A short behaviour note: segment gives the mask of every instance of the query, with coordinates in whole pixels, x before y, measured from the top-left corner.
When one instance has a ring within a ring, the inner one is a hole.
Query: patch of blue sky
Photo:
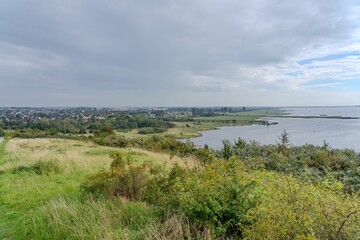
[[[360,59],[360,51],[350,51],[352,52],[347,52],[336,54],[334,54],[318,58],[314,58],[306,59],[296,62],[300,65],[305,65],[310,64],[314,62],[325,61],[329,61],[336,60],[344,58],[351,56],[358,56]]]
[[[332,90],[336,89],[338,91],[354,91],[360,90],[360,77],[358,78],[343,80],[330,79],[322,80],[314,80],[310,82],[302,84],[301,86],[305,88],[315,88],[318,90],[328,90],[332,89]]]

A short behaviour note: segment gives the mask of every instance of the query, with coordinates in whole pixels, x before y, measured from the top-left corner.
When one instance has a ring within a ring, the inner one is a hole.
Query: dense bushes
[[[249,210],[255,208],[259,201],[261,192],[259,184],[246,173],[244,167],[237,159],[232,159],[226,162],[220,160],[206,166],[202,169],[193,169],[188,171],[185,179],[176,184],[176,190],[180,205],[180,209],[195,223],[204,228],[209,227],[215,236],[228,236],[241,237],[243,228],[250,224],[247,214]]]
[[[292,174],[304,180],[309,180],[315,183],[320,183],[327,179],[339,181],[345,185],[345,190],[349,192],[360,191],[360,154],[348,149],[339,150],[330,148],[325,142],[323,146],[306,145],[302,146],[289,146],[286,142],[282,142],[276,145],[260,145],[255,142],[247,142],[241,139],[232,144],[230,141],[224,141],[224,145],[222,149],[216,152],[217,156],[226,159],[232,156],[238,157],[249,167],[253,169],[263,169]]]
[[[111,154],[113,161],[108,172],[104,171],[89,177],[83,185],[84,191],[90,193],[97,195],[103,195],[110,197],[120,196],[132,200],[139,201],[143,200],[148,190],[148,183],[150,183],[153,177],[156,177],[158,172],[154,166],[148,163],[135,164],[134,159],[131,154],[124,155],[117,153]]]
[[[110,198],[119,197],[125,198],[131,201],[143,201],[155,206],[161,208],[164,213],[183,214],[190,220],[193,225],[201,229],[210,229],[215,236],[241,236],[242,227],[246,226],[249,222],[246,215],[249,210],[255,207],[258,201],[260,191],[256,182],[250,179],[244,170],[244,166],[239,161],[234,159],[227,162],[219,161],[202,167],[191,169],[183,168],[177,165],[171,169],[167,170],[149,163],[136,164],[130,155],[112,154],[114,160],[109,171],[104,171],[89,177],[83,185],[84,192],[99,196],[100,195]]]
[[[250,210],[248,215],[252,223],[251,225],[245,227],[245,236],[249,239],[320,239],[360,239],[360,234],[359,230],[360,222],[360,201],[358,195],[349,195],[335,189],[333,185],[324,184],[321,186],[316,187],[310,184],[305,184],[300,182],[294,178],[286,175],[275,175],[271,173],[259,175],[266,187],[262,193],[262,201],[257,207]]]
[[[273,172],[251,170],[240,160],[232,157],[228,160],[216,160],[191,168],[187,168],[176,165],[168,169],[149,163],[136,163],[131,154],[124,155],[116,153],[112,155],[114,160],[109,171],[104,171],[88,177],[82,187],[85,196],[98,196],[110,199],[123,199],[134,202],[143,202],[158,209],[162,215],[160,222],[168,221],[170,216],[175,217],[180,221],[187,224],[190,236],[195,236],[199,233],[217,238],[274,239],[356,239],[360,237],[357,227],[360,223],[360,201],[357,195],[343,194],[342,185],[326,181],[316,187],[310,183],[304,183],[293,177]]]
[[[152,127],[146,127],[148,128],[143,128],[139,130],[138,131],[139,134],[149,134],[162,133],[166,131],[168,129],[164,128]]]

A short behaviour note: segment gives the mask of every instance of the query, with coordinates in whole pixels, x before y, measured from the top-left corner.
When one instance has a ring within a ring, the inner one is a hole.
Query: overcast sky
[[[347,105],[360,105],[360,1],[354,0],[176,0],[0,0],[0,106],[214,106],[222,106]]]

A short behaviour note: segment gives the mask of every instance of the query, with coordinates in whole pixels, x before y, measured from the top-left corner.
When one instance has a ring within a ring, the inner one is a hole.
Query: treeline
[[[174,127],[174,124],[159,118],[151,118],[146,115],[135,115],[135,116],[125,114],[121,115],[115,116],[110,116],[104,119],[99,119],[91,118],[86,120],[68,119],[44,119],[26,120],[22,119],[16,120],[0,120],[0,128],[7,130],[12,130],[25,131],[28,129],[44,131],[54,134],[58,133],[69,134],[84,134],[88,132],[94,132],[98,130],[103,126],[108,126],[116,130],[129,130],[138,128],[147,130],[143,131],[144,134],[154,132],[164,132],[169,128]]]

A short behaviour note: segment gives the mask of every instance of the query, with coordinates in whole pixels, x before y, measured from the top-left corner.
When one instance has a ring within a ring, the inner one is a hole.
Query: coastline
[[[235,126],[231,128],[223,127],[216,131],[204,131],[202,137],[189,139],[197,145],[202,145],[206,144],[213,148],[221,148],[221,139],[235,140],[239,137],[248,141],[253,140],[263,145],[275,144],[279,139],[280,134],[285,130],[289,135],[290,140],[290,145],[297,146],[308,145],[323,146],[324,142],[333,149],[350,149],[360,153],[360,148],[357,140],[360,135],[359,124],[360,116],[359,112],[352,113],[344,112],[324,113],[320,113],[319,115],[312,114],[306,115],[299,115],[301,114],[280,116],[276,115],[270,115],[263,119],[272,122],[278,122],[278,125],[272,125],[268,128],[254,125],[250,126],[242,126],[242,129]]]
[[[277,122],[268,121],[268,120],[263,118],[271,117],[273,115],[280,115],[284,112],[280,109],[273,109],[269,110],[260,110],[247,112],[239,114],[235,114],[219,116],[207,117],[198,117],[194,118],[194,122],[188,122],[178,123],[174,122],[177,126],[174,128],[170,129],[163,134],[166,136],[172,137],[179,140],[184,140],[201,137],[203,132],[215,130],[225,127],[235,127],[257,125],[268,126],[277,124]]]

